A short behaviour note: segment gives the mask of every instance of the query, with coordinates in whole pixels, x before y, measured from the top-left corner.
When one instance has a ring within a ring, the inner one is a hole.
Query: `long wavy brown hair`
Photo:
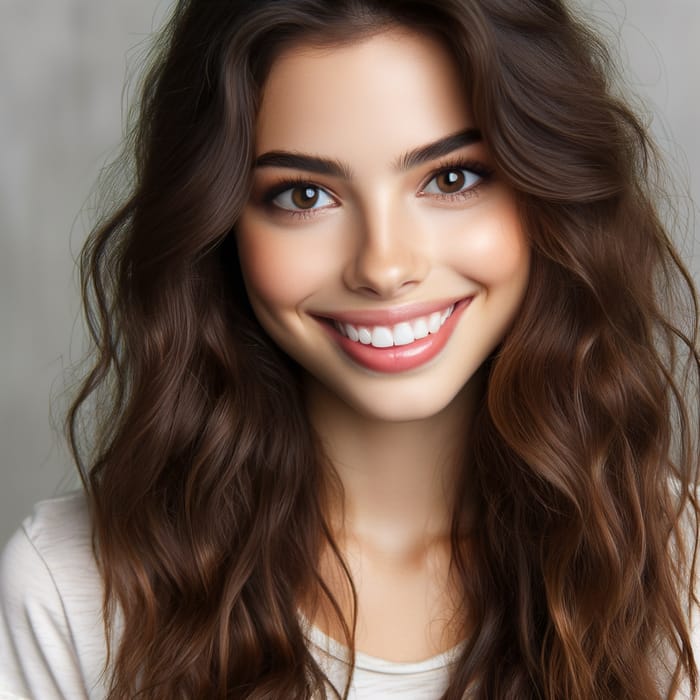
[[[249,194],[258,100],[269,68],[283,49],[302,42],[334,46],[398,25],[434,35],[451,51],[463,77],[465,95],[502,179],[516,191],[532,252],[529,286],[517,322],[485,366],[486,388],[470,431],[469,471],[454,488],[470,500],[477,485],[477,526],[471,530],[459,505],[453,514],[451,567],[465,586],[459,614],[469,615],[470,631],[442,699],[651,700],[676,697],[681,682],[696,692],[698,676],[689,631],[698,526],[698,298],[659,213],[664,200],[658,156],[639,117],[616,95],[614,68],[603,42],[559,0],[180,0],[153,50],[130,139],[115,172],[130,173],[129,192],[114,205],[113,189],[105,189],[106,212],[84,246],[81,263],[84,304],[94,347],[89,370],[65,421],[90,504],[95,550],[105,587],[104,611],[107,633],[115,636],[106,665],[110,699],[182,699],[347,697],[348,688],[332,689],[308,648],[296,609],[302,592],[316,591],[334,607],[352,651],[355,619],[346,620],[319,572],[319,552],[329,546],[343,567],[342,555],[332,536],[323,495],[334,474],[305,412],[299,368],[270,341],[251,311],[241,277],[234,238],[236,223]]]

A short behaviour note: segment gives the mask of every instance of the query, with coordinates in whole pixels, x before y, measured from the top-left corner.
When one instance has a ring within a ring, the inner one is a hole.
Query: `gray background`
[[[34,502],[74,485],[75,476],[58,428],[63,409],[68,367],[82,356],[84,342],[74,261],[90,225],[87,198],[101,167],[116,154],[122,131],[122,89],[129,67],[133,71],[147,34],[168,14],[168,0],[0,0],[0,367],[0,545],[13,532]],[[662,6],[659,0],[578,0],[596,18],[619,53],[629,86],[644,99],[652,126],[679,179],[681,193],[689,188],[695,201],[700,203],[700,92],[697,75],[700,64],[700,1],[672,0]],[[691,221],[688,235],[679,241],[684,256],[700,280],[697,229]],[[50,404],[55,412],[54,427],[50,419]]]

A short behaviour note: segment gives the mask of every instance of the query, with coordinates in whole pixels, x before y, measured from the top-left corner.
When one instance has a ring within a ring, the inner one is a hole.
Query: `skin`
[[[347,173],[328,174],[261,163],[254,171],[252,193],[236,231],[245,285],[258,320],[273,339],[306,370],[309,415],[344,486],[344,519],[339,502],[331,504],[330,521],[359,591],[357,649],[396,661],[417,661],[454,645],[464,630],[449,630],[446,621],[455,592],[446,575],[453,475],[465,458],[462,448],[477,397],[484,391],[479,367],[502,340],[519,309],[528,281],[529,250],[512,191],[499,179],[486,146],[479,141],[403,169],[395,167],[402,155],[475,127],[453,59],[437,40],[400,29],[391,29],[347,46],[328,48],[301,46],[286,51],[274,64],[265,85],[257,126],[256,156],[283,151],[341,161]],[[471,304],[462,312],[444,349],[428,363],[404,372],[386,373],[369,370],[345,355],[318,317],[343,312],[395,309],[411,303],[471,297]],[[344,602],[348,599],[331,564],[322,565],[332,589]],[[308,184],[294,184],[271,199],[270,190],[292,176]],[[319,611],[314,622],[338,637],[328,617]],[[446,194],[451,177],[464,190]],[[463,169],[477,165],[485,177]]]

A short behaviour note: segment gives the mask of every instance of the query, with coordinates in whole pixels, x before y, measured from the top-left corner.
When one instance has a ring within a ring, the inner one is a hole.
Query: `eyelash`
[[[263,202],[265,206],[276,213],[301,219],[309,218],[317,213],[319,209],[301,209],[295,210],[282,208],[274,204],[273,201],[276,197],[288,190],[305,187],[322,190],[328,192],[326,188],[320,186],[300,176],[293,176],[284,179],[270,188],[263,196]]]
[[[474,161],[466,161],[459,159],[451,159],[440,163],[432,172],[421,187],[419,195],[433,197],[445,201],[463,201],[478,194],[481,189],[492,177],[493,171],[482,163]],[[305,219],[315,215],[321,209],[326,207],[307,209],[286,209],[273,204],[273,200],[281,194],[289,190],[303,186],[324,191],[330,197],[335,198],[326,188],[316,184],[308,179],[300,176],[292,176],[284,179],[273,186],[264,194],[262,199],[265,206],[280,214],[300,219]],[[441,174],[457,170],[465,170],[479,177],[479,181],[467,189],[454,193],[424,193],[424,190],[432,180]]]
[[[476,175],[480,178],[475,184],[463,191],[452,193],[431,194],[430,196],[448,200],[463,200],[478,194],[481,188],[490,180],[493,175],[493,170],[482,163],[477,161],[467,161],[457,158],[447,159],[439,164],[427,179],[421,188],[421,193],[432,180],[441,174],[447,172],[459,170],[464,170]]]

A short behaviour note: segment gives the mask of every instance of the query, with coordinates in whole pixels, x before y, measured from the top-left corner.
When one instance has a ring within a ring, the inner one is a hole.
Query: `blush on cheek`
[[[486,286],[505,282],[514,277],[520,278],[529,265],[529,249],[520,221],[514,209],[498,207],[499,211],[487,210],[484,215],[471,220],[467,227],[453,237],[454,244],[451,251],[454,260],[459,260],[464,275]]]
[[[285,309],[294,308],[316,289],[320,278],[324,275],[325,269],[321,255],[314,252],[314,247],[305,245],[291,234],[288,241],[278,234],[271,235],[257,230],[239,235],[238,244],[240,263],[249,291],[256,295],[265,305]]]

